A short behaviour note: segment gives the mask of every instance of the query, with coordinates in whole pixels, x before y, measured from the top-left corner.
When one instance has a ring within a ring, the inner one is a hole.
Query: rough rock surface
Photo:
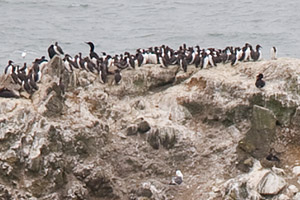
[[[165,70],[158,65],[146,65],[136,69],[122,71],[123,79],[120,85],[112,84],[113,76],[108,76],[108,84],[101,84],[97,76],[84,71],[71,73],[65,71],[60,57],[54,57],[46,68],[38,90],[29,98],[8,99],[0,98],[0,198],[7,199],[133,199],[258,199],[263,197],[268,199],[295,198],[297,189],[290,191],[288,185],[294,185],[299,189],[298,177],[292,173],[292,167],[300,165],[299,148],[300,60],[284,58],[273,61],[268,61],[241,63],[234,67],[229,64],[202,70],[189,66],[187,73],[183,73],[178,66],[171,66]],[[270,160],[270,168],[263,168],[259,161],[263,162],[271,149],[281,161],[275,166],[283,168],[271,168],[275,164]],[[183,172],[183,184],[178,186],[168,185],[177,168]],[[266,86],[262,89],[256,88],[254,84],[256,75],[261,72],[265,74]],[[277,188],[270,188],[271,182],[279,183]],[[9,80],[5,79],[7,85],[11,84]],[[242,162],[243,172],[239,167]]]

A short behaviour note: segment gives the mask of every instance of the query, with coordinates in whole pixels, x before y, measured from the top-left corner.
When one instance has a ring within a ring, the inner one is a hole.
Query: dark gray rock
[[[135,125],[129,125],[126,130],[126,132],[127,136],[136,135],[137,135],[138,131],[138,126],[134,124]]]
[[[138,124],[138,131],[141,133],[145,133],[151,129],[151,128],[148,122],[144,120],[142,121]]]
[[[151,130],[149,134],[148,133],[147,141],[150,145],[151,147],[155,149],[159,149],[160,144],[159,133],[158,129],[154,130]]]

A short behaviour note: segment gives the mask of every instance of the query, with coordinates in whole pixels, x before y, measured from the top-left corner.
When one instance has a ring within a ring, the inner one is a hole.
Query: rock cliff
[[[69,73],[65,70],[61,59],[55,56],[46,68],[38,90],[29,98],[0,98],[0,199],[106,199],[264,199],[288,199],[297,198],[299,187],[299,150],[300,59],[282,58],[277,60],[241,63],[233,67],[228,64],[201,70],[189,66],[186,74],[176,66],[170,66],[166,69],[156,65],[146,65],[140,68],[122,71],[123,78],[120,85],[113,85],[113,76],[109,77],[108,84],[102,84],[97,76],[84,71]],[[183,172],[183,183],[179,185],[168,185],[178,168]],[[262,90],[255,87],[255,78],[258,73],[264,73],[266,85]]]

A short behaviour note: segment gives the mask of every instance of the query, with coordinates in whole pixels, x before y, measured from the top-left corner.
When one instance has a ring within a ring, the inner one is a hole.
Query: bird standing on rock
[[[265,86],[265,81],[261,79],[264,77],[262,73],[258,74],[260,75],[257,75],[255,84],[257,88],[261,88]]]
[[[58,44],[58,42],[55,42],[54,46],[53,44],[49,46],[48,51],[48,53],[51,60],[55,55],[60,55],[58,56],[63,55],[64,55],[64,53],[62,49]]]
[[[119,69],[116,69],[115,72],[114,76],[115,82],[115,84],[119,84],[121,80],[122,77]]]
[[[277,58],[277,48],[274,46],[273,46],[270,51],[271,56],[271,60],[276,60]]]
[[[176,170],[176,176],[172,177],[172,179],[170,183],[168,184],[173,185],[180,185],[183,181],[183,175],[181,171],[180,170]]]
[[[13,63],[14,63],[11,59],[10,61],[9,59],[8,64],[5,69],[4,73],[7,74],[7,73],[11,74],[13,70],[14,67]]]
[[[92,62],[96,65],[97,65],[97,62],[100,58],[98,54],[94,51],[94,47],[95,48],[93,43],[91,42],[84,42],[90,46],[90,52],[89,57]]]

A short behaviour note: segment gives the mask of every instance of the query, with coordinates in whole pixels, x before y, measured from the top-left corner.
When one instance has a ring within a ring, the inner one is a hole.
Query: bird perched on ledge
[[[277,48],[274,46],[273,46],[270,51],[271,59],[272,60],[276,60],[277,58]]]
[[[54,46],[53,44],[49,46],[48,51],[48,53],[51,60],[55,55],[60,55],[58,56],[63,55],[64,55],[64,53],[62,49],[58,44],[58,42],[55,42]]]
[[[265,82],[263,79],[262,81],[263,75],[261,72],[259,75],[257,75],[255,84],[257,88],[261,88],[265,86]]]

